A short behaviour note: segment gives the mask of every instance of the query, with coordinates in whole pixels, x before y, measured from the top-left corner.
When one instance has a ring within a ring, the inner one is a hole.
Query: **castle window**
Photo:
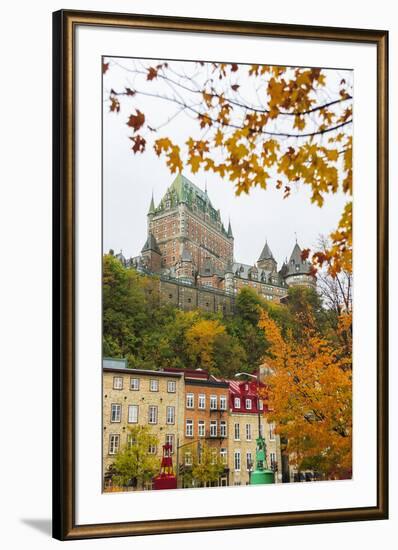
[[[173,295],[171,294],[169,294],[169,299],[172,299],[173,297]]]

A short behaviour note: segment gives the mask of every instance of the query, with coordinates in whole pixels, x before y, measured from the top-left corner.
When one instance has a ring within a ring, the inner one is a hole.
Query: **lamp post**
[[[266,484],[273,484],[275,481],[275,476],[274,471],[268,469],[266,457],[266,443],[261,430],[261,415],[257,400],[258,422],[258,426],[259,434],[256,440],[256,469],[250,473],[250,478],[249,485]],[[259,372],[256,376],[250,373],[243,372],[235,374],[235,377],[246,376],[256,379],[257,385],[257,397],[259,394]]]

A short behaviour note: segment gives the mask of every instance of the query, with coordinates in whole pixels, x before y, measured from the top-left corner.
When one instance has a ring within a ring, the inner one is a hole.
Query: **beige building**
[[[259,425],[258,414],[252,413],[239,413],[230,411],[229,420],[229,458],[228,462],[230,474],[230,485],[248,485],[250,482],[250,472],[256,469],[256,440],[259,435]],[[265,418],[261,416],[261,433],[265,439],[267,452],[267,466],[275,471],[275,483],[280,482],[282,470],[281,463],[281,458],[280,439],[274,432],[273,425],[267,423]]]
[[[177,440],[183,436],[184,424],[184,407],[185,403],[184,380],[182,373],[145,370],[127,368],[127,361],[120,359],[105,359],[103,363],[103,470],[105,483],[107,479],[107,474],[117,452],[128,443],[128,427],[136,425],[145,425],[150,427],[154,434],[158,436],[158,445],[148,448],[148,453],[156,454],[160,458],[162,454],[162,445],[167,442],[171,444],[174,450]]]

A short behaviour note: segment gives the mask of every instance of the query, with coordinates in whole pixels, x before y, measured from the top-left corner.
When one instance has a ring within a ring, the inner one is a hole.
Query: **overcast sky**
[[[254,189],[247,195],[235,196],[233,184],[227,180],[208,172],[191,173],[187,167],[183,174],[203,190],[207,184],[209,198],[216,209],[220,209],[223,222],[226,227],[230,216],[235,242],[235,261],[252,264],[257,260],[267,238],[279,268],[285,257],[289,257],[295,242],[295,233],[301,248],[314,247],[320,234],[329,234],[337,225],[346,197],[341,193],[330,195],[321,209],[310,203],[310,191],[301,186],[296,189],[292,186],[292,195],[284,201],[282,192],[269,185],[268,190]],[[175,177],[169,170],[163,157],[157,157],[151,146],[142,154],[133,154],[128,136],[132,134],[126,123],[129,114],[136,111],[127,102],[123,103],[120,114],[109,113],[109,104],[104,101],[103,132],[103,249],[105,253],[111,248],[118,252],[122,250],[126,257],[138,255],[146,239],[147,229],[147,213],[152,193],[157,204]],[[156,137],[168,136],[176,143],[183,142],[187,136],[199,137],[197,122],[182,112],[157,133]],[[134,99],[134,108],[138,108],[159,125],[175,114],[175,106],[160,99],[140,96]],[[110,88],[118,90],[130,85],[134,88],[137,83],[132,81],[128,72],[113,63],[104,77],[104,100]],[[350,80],[350,71],[328,70],[328,97],[336,97],[336,84],[343,78]],[[129,67],[129,59],[114,60],[125,67]],[[140,86],[147,86],[150,90],[151,83],[141,81]]]

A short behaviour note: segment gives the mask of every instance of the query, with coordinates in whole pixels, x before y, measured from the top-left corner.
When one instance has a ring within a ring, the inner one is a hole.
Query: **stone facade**
[[[286,297],[289,286],[299,285],[316,288],[316,280],[311,270],[311,264],[302,258],[302,252],[296,241],[289,260],[285,261],[279,270],[269,245],[265,244],[255,265],[242,264],[234,259],[234,238],[230,221],[226,230],[221,219],[220,210],[215,210],[206,191],[203,191],[179,173],[157,206],[152,198],[147,216],[147,237],[140,255],[129,259],[124,258],[122,254],[117,255],[125,265],[150,274],[160,275],[162,300],[171,300],[176,306],[185,309],[197,308],[212,311],[232,311],[234,302],[234,297],[243,287],[250,287],[267,300],[279,302]]]
[[[147,451],[155,454],[160,458],[162,454],[162,445],[168,441],[175,447],[177,440],[183,436],[184,418],[184,401],[185,397],[184,380],[182,373],[171,372],[169,373],[136,369],[127,369],[125,360],[104,359],[103,378],[103,468],[105,480],[110,466],[118,449],[122,448],[127,444],[128,428],[137,424],[149,426],[154,434],[158,436],[158,445],[154,448]]]

